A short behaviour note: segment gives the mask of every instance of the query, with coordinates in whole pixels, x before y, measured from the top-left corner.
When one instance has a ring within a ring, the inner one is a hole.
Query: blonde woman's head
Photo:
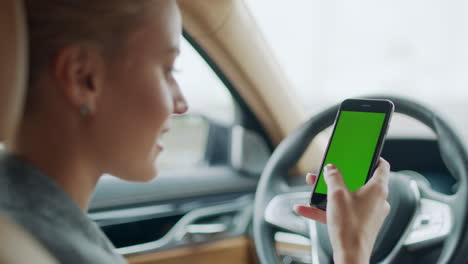
[[[30,52],[29,81],[24,118],[19,133],[17,145],[20,152],[34,153],[37,148],[49,140],[50,149],[41,149],[42,155],[59,155],[61,150],[65,156],[73,155],[97,173],[110,173],[127,180],[142,181],[150,180],[156,175],[155,160],[163,147],[157,143],[160,136],[168,130],[168,118],[172,113],[184,113],[188,107],[172,74],[175,60],[179,52],[179,41],[181,34],[181,17],[175,0],[25,0]],[[63,146],[54,146],[53,141]],[[62,145],[71,145],[68,149]]]

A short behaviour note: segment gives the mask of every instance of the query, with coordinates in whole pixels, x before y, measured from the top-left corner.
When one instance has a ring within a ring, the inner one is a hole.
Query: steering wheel
[[[402,249],[419,249],[432,246],[436,243],[444,243],[437,263],[466,263],[468,246],[467,236],[468,182],[468,154],[460,139],[449,125],[429,108],[410,100],[398,97],[380,95],[367,98],[385,98],[394,102],[396,112],[409,116],[423,123],[435,132],[442,159],[451,174],[457,181],[455,193],[450,195],[443,194],[431,189],[425,178],[414,174],[391,173],[388,200],[392,209],[383,225],[376,242],[371,259],[371,263],[396,263]],[[289,136],[277,147],[268,162],[262,174],[256,191],[253,224],[254,241],[258,257],[262,264],[278,263],[279,259],[275,251],[274,229],[285,229],[311,238],[311,255],[313,264],[332,263],[332,251],[328,238],[326,226],[311,220],[307,220],[295,214],[292,209],[294,204],[309,204],[310,188],[288,186],[286,179],[289,171],[297,162],[309,145],[312,139],[322,131],[333,124],[339,105],[337,105],[317,114]]]

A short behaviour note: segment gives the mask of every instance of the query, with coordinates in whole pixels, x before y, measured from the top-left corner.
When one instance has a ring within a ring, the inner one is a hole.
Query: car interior
[[[312,114],[300,102],[300,98],[264,32],[248,0],[178,0],[183,18],[182,68],[181,79],[193,69],[198,79],[181,80],[180,84],[195,110],[184,115],[172,117],[173,129],[165,139],[169,150],[160,160],[161,170],[157,179],[148,183],[130,183],[105,175],[99,182],[89,210],[89,217],[97,223],[122,255],[132,264],[173,263],[314,263],[332,263],[332,252],[325,225],[300,217],[292,211],[293,205],[308,203],[311,189],[305,182],[305,173],[319,170],[340,101],[337,97]],[[468,154],[463,136],[468,134],[467,126],[455,126],[430,104],[403,93],[376,89],[368,94],[355,94],[360,97],[390,99],[395,103],[396,113],[382,155],[392,166],[389,199],[392,209],[379,235],[370,263],[466,263],[468,246]],[[0,263],[56,263],[44,248],[19,227],[5,217],[0,217]],[[10,46],[2,43],[0,52],[8,65],[0,61],[0,74],[25,81],[27,47],[20,31],[2,30],[0,22],[0,35]],[[3,87],[0,91],[0,141],[14,134],[15,122],[20,116],[24,92]],[[184,90],[185,83],[187,87],[198,85],[206,87],[201,93],[197,88]],[[213,101],[213,108],[202,108]],[[17,9],[9,13],[20,17]],[[327,93],[317,89],[316,94]],[[465,91],[464,106],[468,100]],[[412,133],[404,133],[409,127]]]
[[[29,263],[52,264],[58,263],[34,238],[13,222],[5,217],[0,218],[0,231],[2,235],[0,239],[1,244],[0,253],[0,263]]]

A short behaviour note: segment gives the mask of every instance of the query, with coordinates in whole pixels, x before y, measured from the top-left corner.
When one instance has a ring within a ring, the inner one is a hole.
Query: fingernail
[[[328,166],[327,164],[325,168],[326,170],[327,171],[333,170],[337,168],[336,166],[332,164],[328,164]]]
[[[307,173],[306,176],[306,183],[309,184],[310,184],[309,179],[309,177],[310,173]]]
[[[306,180],[309,184],[309,180],[311,176],[312,175],[314,174],[311,173],[307,173],[306,178]]]
[[[294,206],[293,204],[293,208],[294,212],[296,212],[297,213],[299,209],[300,205],[299,204],[295,204]]]
[[[178,101],[177,103],[176,101],[176,107],[178,111],[185,111],[187,108],[188,107],[186,103],[182,101]]]

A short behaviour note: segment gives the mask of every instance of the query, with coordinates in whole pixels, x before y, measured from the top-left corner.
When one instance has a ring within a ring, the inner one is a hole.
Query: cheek
[[[132,92],[126,96],[128,103],[128,112],[126,115],[126,121],[133,124],[134,127],[138,129],[135,133],[141,140],[140,144],[144,146],[149,144],[149,148],[155,142],[159,133],[164,126],[172,111],[172,97],[163,80],[158,74],[149,73],[141,77],[139,82],[133,82],[134,86],[131,88]]]
[[[147,121],[153,122],[159,126],[162,127],[173,111],[173,103],[172,96],[164,80],[155,76],[151,78],[143,85],[141,87],[143,91],[136,100],[135,104],[140,104],[141,108],[141,114],[145,116],[149,120]]]
[[[154,148],[158,137],[165,124],[172,112],[173,107],[172,96],[163,79],[154,74],[140,75],[134,75],[128,74],[131,78],[113,82],[106,96],[105,105],[100,113],[101,132],[98,140],[104,159],[107,159],[106,172],[132,180],[137,180],[138,175],[143,173],[136,171],[142,169],[150,174],[154,163]]]

